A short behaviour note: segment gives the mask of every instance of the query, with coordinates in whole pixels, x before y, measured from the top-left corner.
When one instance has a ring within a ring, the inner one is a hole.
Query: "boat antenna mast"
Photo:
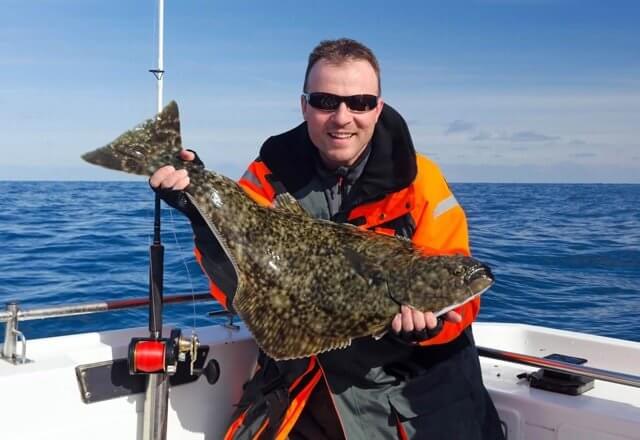
[[[161,113],[163,106],[163,92],[164,64],[163,54],[164,50],[164,0],[158,0],[158,52],[157,67],[149,70],[156,78],[157,90],[157,113]]]

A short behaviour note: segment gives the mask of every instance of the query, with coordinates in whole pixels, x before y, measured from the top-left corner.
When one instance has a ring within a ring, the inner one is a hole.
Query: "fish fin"
[[[351,345],[351,338],[315,338],[295,338],[287,339],[288,345],[283,344],[281,339],[279,344],[268,348],[263,346],[261,347],[267,354],[276,360],[291,360],[303,358],[334,350],[343,349]]]
[[[277,194],[273,203],[274,208],[286,212],[288,212],[299,215],[310,216],[302,207],[296,199],[290,194],[290,193],[287,192],[283,193]]]
[[[327,335],[320,328],[313,329],[314,325],[322,327],[324,324],[311,312],[307,304],[292,304],[287,296],[278,293],[277,289],[273,289],[266,295],[258,295],[251,289],[239,289],[234,298],[233,303],[234,308],[242,319],[262,350],[275,360],[286,360],[302,358],[328,351],[348,347],[351,343],[351,337],[345,336],[338,337]]]
[[[371,274],[376,274],[381,272],[381,267],[374,263],[367,261],[365,257],[360,253],[354,250],[349,247],[344,247],[343,252],[348,261],[350,262],[359,275],[364,276]]]
[[[344,255],[351,264],[356,273],[367,281],[370,286],[375,286],[387,284],[387,280],[382,265],[370,259],[368,259],[360,253],[346,246],[343,250]]]
[[[229,247],[223,237],[205,214],[203,208],[199,205],[198,201],[192,194],[185,192],[186,196],[194,207],[197,213],[200,217],[204,225],[200,226],[193,226],[194,231],[200,231],[200,228],[205,229],[200,236],[196,235],[196,246],[200,240],[206,242],[203,246],[198,246],[198,251],[202,253],[207,258],[202,260],[201,267],[207,276],[223,293],[229,297],[235,296],[240,288],[241,280],[241,275],[238,269],[238,265],[233,256],[229,251]]]
[[[394,290],[390,287],[386,272],[383,266],[373,259],[369,258],[354,250],[346,247],[343,251],[348,260],[351,262],[353,268],[358,275],[366,280],[370,290],[376,290],[386,297],[391,302],[398,306],[399,313],[399,306],[407,303],[409,298],[404,294],[402,290],[398,291]],[[384,328],[380,332],[382,337],[386,331]],[[379,295],[378,300],[383,300]]]

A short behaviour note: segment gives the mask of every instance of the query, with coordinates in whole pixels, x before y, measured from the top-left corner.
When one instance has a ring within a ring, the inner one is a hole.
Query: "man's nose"
[[[337,109],[335,111],[333,115],[333,119],[335,123],[341,125],[345,125],[351,121],[352,115],[345,102],[341,102]]]

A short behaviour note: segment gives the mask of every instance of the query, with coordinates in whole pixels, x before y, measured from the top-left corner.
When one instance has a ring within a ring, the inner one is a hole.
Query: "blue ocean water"
[[[484,295],[480,320],[527,323],[640,341],[640,185],[470,184],[455,184],[451,186],[467,213],[473,254],[491,265],[497,278],[497,284]],[[16,300],[24,308],[110,300],[146,296],[148,291],[148,249],[152,239],[153,219],[153,196],[145,182],[0,182],[0,269],[0,305]],[[175,211],[163,208],[163,240],[165,247],[165,294],[206,292],[206,281],[192,255],[192,235],[188,222]],[[81,316],[21,322],[20,329],[30,338],[147,325],[147,310],[143,308]],[[220,308],[213,302],[165,306],[164,322],[185,328],[213,323],[205,312]]]

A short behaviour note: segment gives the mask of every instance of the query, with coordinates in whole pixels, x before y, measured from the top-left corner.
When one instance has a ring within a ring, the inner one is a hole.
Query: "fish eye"
[[[144,150],[141,146],[137,145],[133,145],[128,151],[130,155],[138,159],[143,159],[145,158],[145,154]]]

